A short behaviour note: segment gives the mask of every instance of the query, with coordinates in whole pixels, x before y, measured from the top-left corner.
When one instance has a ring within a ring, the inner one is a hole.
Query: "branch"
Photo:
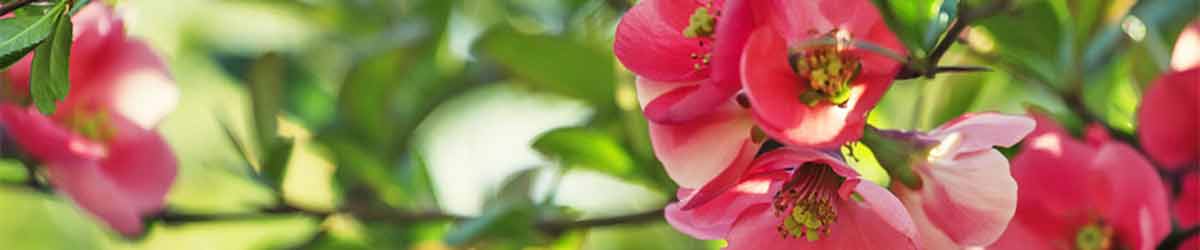
[[[204,214],[188,214],[168,209],[147,218],[147,220],[160,221],[169,225],[174,225],[193,222],[263,219],[286,214],[302,215],[323,218],[333,214],[334,212],[317,211],[284,205],[265,209],[252,213]],[[611,226],[616,225],[645,223],[662,220],[663,216],[663,209],[658,209],[634,214],[613,217],[573,221],[544,221],[536,224],[537,229],[547,233],[557,233],[572,229]],[[396,224],[406,224],[415,222],[445,220],[461,221],[471,219],[470,217],[448,214],[440,211],[400,212],[377,210],[353,209],[346,212],[361,220],[372,221],[381,221]]]
[[[1200,235],[1200,225],[1196,225],[1185,229],[1176,231],[1170,234],[1158,245],[1157,249],[1162,250],[1180,249],[1181,245],[1187,240],[1193,237]]]
[[[2,16],[10,13],[33,2],[37,1],[35,0],[19,0],[15,2],[8,5],[0,6],[0,16]]]
[[[989,72],[993,69],[983,66],[974,66],[966,65],[964,66],[941,66],[934,68],[934,70],[929,71],[934,75],[942,73],[959,73],[982,72]],[[912,79],[920,77],[926,76],[926,73],[919,72],[906,68],[896,74],[895,80],[902,80]]]
[[[937,73],[948,72],[964,72],[983,71],[975,68],[968,69],[952,67],[938,67],[940,61],[954,43],[958,41],[961,33],[973,22],[977,20],[995,15],[1006,9],[1011,5],[1011,1],[1007,0],[990,1],[987,5],[976,8],[968,8],[964,3],[960,3],[958,15],[950,24],[946,31],[920,65],[912,65],[919,62],[909,61],[896,78],[901,79],[909,79],[921,76],[928,78],[933,78]]]
[[[632,224],[640,224],[663,220],[664,218],[664,211],[660,209],[648,211],[634,214],[605,218],[574,221],[549,221],[536,224],[538,229],[551,234],[572,229],[598,227]]]

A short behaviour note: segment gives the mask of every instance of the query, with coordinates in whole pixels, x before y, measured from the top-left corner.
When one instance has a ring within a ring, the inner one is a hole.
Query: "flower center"
[[[91,112],[82,110],[78,110],[66,116],[62,123],[68,128],[73,130],[82,136],[87,138],[99,141],[105,141],[111,138],[115,135],[115,130],[111,125],[108,114],[102,111]]]
[[[715,29],[715,24],[716,20],[715,16],[710,13],[709,8],[705,7],[701,7],[696,9],[689,19],[689,25],[684,29],[683,33],[685,37],[689,38],[710,37],[713,33]]]
[[[801,101],[811,106],[819,104],[824,99],[836,105],[843,105],[850,97],[850,84],[857,77],[861,70],[861,64],[859,59],[845,52],[849,41],[844,32],[834,32],[837,36],[832,44],[817,44],[789,53],[788,61],[795,74],[808,81],[806,86],[808,90],[800,94]],[[829,39],[829,37],[818,39]]]
[[[1075,242],[1075,248],[1078,250],[1103,250],[1112,249],[1113,243],[1113,231],[1111,227],[1105,226],[1100,223],[1093,223],[1085,226],[1077,232]]]
[[[804,238],[810,241],[815,241],[831,233],[830,229],[837,219],[837,211],[833,204],[839,186],[845,179],[833,172],[828,165],[816,163],[805,163],[794,172],[792,180],[785,183],[782,190],[774,196],[773,206],[777,216],[784,216],[783,222],[776,228],[782,237]]]
[[[717,20],[721,14],[720,10],[715,10],[712,1],[700,1],[701,7],[696,8],[693,13],[689,18],[689,22],[682,32],[686,38],[699,39],[698,44],[703,48],[707,50],[709,45],[713,42],[713,36]],[[710,62],[711,58],[711,53],[705,52],[703,53],[691,53],[690,58],[695,62],[693,65],[694,69],[698,71],[706,68]]]

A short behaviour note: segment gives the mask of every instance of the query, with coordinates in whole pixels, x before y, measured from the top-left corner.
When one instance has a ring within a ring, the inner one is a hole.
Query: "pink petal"
[[[1115,232],[1125,245],[1134,249],[1153,249],[1170,231],[1171,224],[1167,201],[1167,195],[1164,185],[1152,165],[1130,146],[1118,143],[1110,143],[1101,147],[1092,163],[1098,177],[1092,189],[1098,191],[1105,200],[1098,203],[1098,209],[1114,228]]]
[[[0,122],[4,124],[5,135],[9,136],[20,146],[23,151],[37,159],[52,159],[58,162],[87,162],[96,160],[104,156],[106,150],[104,145],[83,137],[61,126],[35,109],[19,107],[8,104],[0,104]]]
[[[96,162],[89,162],[82,164],[48,162],[46,166],[48,170],[51,183],[57,188],[72,198],[79,206],[101,219],[114,229],[125,235],[137,235],[143,231],[138,209],[131,207],[131,200],[120,191],[120,187],[104,172],[103,167]]]
[[[143,128],[152,128],[175,109],[180,95],[179,91],[166,65],[150,47],[139,41],[128,40],[108,45],[103,52],[96,55],[103,58],[103,66],[93,70],[88,82],[77,81],[78,86],[72,85],[72,93],[66,102],[79,105],[98,104],[117,111],[121,115],[132,120]]]
[[[1170,65],[1172,69],[1180,71],[1197,67],[1200,67],[1200,18],[1189,24],[1180,34],[1174,46],[1171,58]]]
[[[760,145],[752,140],[751,133],[753,122],[745,110],[729,99],[723,106],[704,117],[683,123],[667,125],[651,122],[649,126],[652,144],[656,154],[670,177],[682,187],[689,188],[700,188],[728,168],[746,169]],[[639,95],[641,100],[671,98],[672,92],[667,85],[644,79],[638,79]],[[694,84],[680,83],[676,89],[694,88]],[[734,176],[726,184],[731,184],[740,176]],[[652,97],[655,93],[661,96]],[[738,175],[742,171],[735,171]]]
[[[1174,211],[1176,216],[1179,220],[1180,226],[1187,227],[1200,225],[1200,173],[1193,172],[1182,177],[1181,186],[1182,186],[1180,194],[1176,198],[1174,202]]]
[[[1176,198],[1173,203],[1174,214],[1181,226],[1185,228],[1200,225],[1200,173],[1193,172],[1182,177],[1181,184],[1181,191]],[[1182,245],[1180,249],[1200,249],[1200,234],[1185,241]]]
[[[818,7],[819,1],[801,1],[779,0],[772,0],[766,4],[767,19],[776,32],[790,43],[794,43],[814,38],[825,33],[834,28],[834,24],[823,15]]]
[[[996,242],[986,248],[996,250],[1051,250],[1074,249],[1074,237],[1066,238],[1066,236],[1056,237],[1059,235],[1047,235],[1031,228],[1040,226],[1047,223],[1039,221],[1027,221],[1013,220],[1004,233]]]
[[[860,76],[860,83],[853,86],[850,100],[842,108],[825,102],[812,107],[801,102],[797,96],[808,87],[802,85],[786,60],[788,50],[782,39],[768,29],[760,29],[755,32],[747,46],[743,60],[742,76],[745,90],[750,100],[755,119],[766,133],[772,137],[792,146],[833,147],[860,137],[866,119],[866,114],[882,96],[884,90],[890,83],[890,79]]]
[[[1200,157],[1200,102],[1200,67],[1186,71],[1167,73],[1153,83],[1143,97],[1141,105],[1138,110],[1138,132],[1141,145],[1152,158],[1168,169],[1176,169],[1181,166],[1197,162]]]
[[[725,103],[731,101],[736,89],[731,90],[722,88],[710,78],[693,87],[675,89],[668,93],[647,103],[644,108],[644,113],[648,121],[664,124],[676,124],[685,123],[706,115]]]
[[[780,237],[776,229],[783,218],[775,216],[768,204],[748,209],[735,224],[727,239],[729,245],[726,249],[736,250],[747,249],[761,250],[782,249],[920,249],[915,227],[901,203],[885,189],[868,182],[862,182],[853,191],[862,197],[863,201],[842,200],[837,203],[838,219],[832,227],[830,235],[813,242],[802,239]]]
[[[1010,175],[1008,160],[995,149],[975,152],[953,160],[935,161],[917,168],[926,185],[916,192],[921,196],[921,207],[928,220],[954,241],[964,246],[986,246],[998,238],[1003,232],[1015,212],[1017,204],[1017,184]]]
[[[849,196],[849,195],[861,180],[861,176],[852,168],[847,165],[844,161],[824,152],[809,148],[786,147],[774,150],[759,156],[754,162],[752,168],[758,171],[768,171],[783,170],[800,166],[806,163],[818,163],[826,165],[833,171],[846,179],[839,191],[844,198]]]
[[[1029,137],[1019,152],[1012,160],[1011,170],[1018,187],[1018,203],[1016,212],[1009,228],[1020,225],[1031,234],[1040,235],[1049,241],[1073,241],[1078,228],[1090,222],[1091,216],[1091,193],[1096,192],[1088,187],[1091,174],[1089,166],[1096,154],[1095,149],[1064,134],[1053,132],[1048,132]],[[1035,116],[1039,120],[1038,129],[1049,130],[1058,125]],[[1052,220],[1057,223],[1045,223]]]
[[[119,232],[126,235],[136,235],[142,232],[141,216],[149,215],[155,213],[165,205],[165,197],[176,175],[176,160],[164,140],[156,133],[142,129],[126,120],[117,117],[112,120],[119,132],[108,144],[106,157],[97,161],[80,162],[57,159],[44,159],[52,184],[67,194],[81,207],[100,218]]]
[[[174,179],[176,171],[176,160],[163,139],[155,132],[143,129],[129,121],[114,115],[109,121],[116,133],[105,145],[83,137],[31,109],[5,105],[0,107],[0,120],[5,126],[6,134],[13,137],[23,150],[45,165],[52,184],[72,198],[80,206],[102,219],[119,232],[128,235],[140,234],[142,227],[140,216],[153,213],[162,207],[166,193]],[[82,107],[64,106],[60,114],[70,114]]]
[[[986,112],[980,113],[966,114],[946,123],[930,132],[930,135],[942,139],[956,133],[961,136],[961,140],[953,152],[947,152],[946,155],[954,156],[960,153],[967,153],[990,149],[995,146],[1010,147],[1019,142],[1036,127],[1036,123],[1033,119],[1023,116]]]
[[[622,64],[640,76],[661,81],[694,81],[708,78],[709,70],[696,70],[693,55],[703,55],[709,51],[699,45],[699,40],[685,37],[682,32],[687,25],[687,20],[695,9],[701,6],[694,1],[648,0],[634,5],[622,18],[617,28],[613,51]]]
[[[780,187],[780,183],[776,180],[787,176],[778,176],[784,172],[777,172],[773,174],[760,175],[743,180],[734,187],[719,194],[719,196],[695,208],[684,210],[682,202],[673,203],[667,206],[665,210],[667,221],[676,229],[699,239],[720,239],[727,235],[736,220],[742,212],[753,206],[765,204],[769,204]],[[682,200],[695,194],[692,191],[681,189],[679,196]]]

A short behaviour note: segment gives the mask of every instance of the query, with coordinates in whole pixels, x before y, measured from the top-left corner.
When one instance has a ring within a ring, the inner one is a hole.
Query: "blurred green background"
[[[180,175],[168,198],[171,214],[228,215],[197,221],[150,221],[147,235],[130,240],[111,233],[64,198],[15,186],[0,188],[0,249],[453,249],[717,249],[724,243],[699,241],[677,232],[653,213],[672,200],[676,189],[654,159],[633,88],[633,78],[611,55],[614,27],[632,0],[299,0],[295,1],[113,0],[131,35],[146,41],[166,59],[183,95],[179,107],[160,128],[180,159]],[[886,128],[927,129],[968,111],[1020,112],[1030,105],[1045,108],[1077,130],[1082,122],[1075,101],[1121,132],[1132,133],[1136,127],[1133,117],[1142,88],[1166,68],[1174,38],[1199,8],[1196,0],[1015,0],[1007,12],[976,22],[941,64],[989,66],[992,72],[898,81],[870,117],[871,124]],[[890,17],[890,24],[914,54],[925,54],[956,12],[954,0],[880,1],[875,1]],[[560,226],[569,222],[646,214],[638,223],[589,227]],[[867,148],[859,147],[857,167],[879,182],[888,177],[876,167]],[[0,162],[0,177],[17,183],[26,177],[18,162]],[[278,207],[298,208],[309,212],[271,212]]]

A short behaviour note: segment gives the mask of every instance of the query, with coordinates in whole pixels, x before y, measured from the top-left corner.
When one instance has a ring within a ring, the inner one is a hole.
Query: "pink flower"
[[[614,53],[625,66],[641,77],[658,84],[674,86],[689,84],[694,86],[683,88],[675,88],[668,99],[656,99],[643,103],[648,120],[666,124],[682,123],[697,118],[720,106],[741,88],[738,75],[739,58],[746,39],[754,24],[750,7],[746,1],[698,0],[645,0],[638,3],[625,14],[617,28],[614,47]]]
[[[797,146],[830,147],[837,146],[860,137],[868,111],[872,109],[890,85],[901,66],[895,57],[904,57],[905,50],[888,28],[873,5],[867,0],[827,0],[823,1],[758,1],[767,6],[755,9],[766,9],[765,17],[771,25],[761,27],[754,31],[747,43],[742,60],[741,71],[744,88],[749,97],[755,120],[768,135],[787,144]]]
[[[1191,24],[1183,33],[1176,44],[1171,63],[1173,70],[1163,75],[1151,85],[1143,97],[1138,113],[1138,132],[1141,145],[1150,157],[1168,169],[1175,169],[1190,165],[1194,167],[1200,164],[1200,110],[1200,48],[1200,20]]]
[[[1167,196],[1162,182],[1152,165],[1133,148],[1122,143],[1112,141],[1103,129],[1094,125],[1087,130],[1086,142],[1071,138],[1067,132],[1053,121],[1035,114],[1038,125],[1012,161],[1012,171],[1019,187],[1017,211],[1008,228],[992,248],[1000,249],[1152,249],[1170,232],[1170,221],[1167,208]]]
[[[71,88],[64,104],[92,102],[102,103],[145,128],[150,128],[164,118],[178,104],[179,92],[165,64],[155,52],[143,42],[126,37],[122,20],[113,14],[113,10],[103,4],[89,4],[72,18],[74,25],[74,38],[70,60],[70,74]],[[18,94],[17,98],[25,98],[29,92],[29,77],[32,54],[13,65],[4,75],[10,83],[11,93]]]
[[[901,203],[885,189],[870,182],[863,181],[858,174],[839,159],[825,153],[808,149],[782,148],[762,155],[740,179],[735,186],[707,202],[697,205],[685,202],[670,204],[665,211],[668,222],[681,231],[701,239],[724,239],[728,241],[728,249],[750,249],[759,250],[782,249],[919,249],[916,229]],[[685,197],[692,195],[693,190],[681,189],[679,195]],[[696,205],[688,210],[687,205]]]
[[[121,21],[112,15],[112,11],[106,6],[94,4],[86,7],[74,18],[76,35],[70,64],[72,85],[67,98],[59,106],[54,115],[46,116],[31,108],[18,107],[12,104],[0,104],[0,119],[7,133],[26,153],[44,166],[52,185],[69,196],[81,207],[100,218],[113,228],[125,235],[135,235],[143,232],[141,216],[156,212],[164,206],[165,196],[176,175],[176,159],[166,142],[151,128],[173,109],[179,94],[164,65],[152,51],[142,43],[125,39]],[[28,86],[29,57],[6,73],[12,88],[26,93]]]
[[[909,210],[921,234],[922,242],[932,249],[961,249],[972,246],[985,246],[993,242],[1004,232],[1017,207],[1017,185],[1009,172],[1009,162],[994,146],[1008,147],[1017,143],[1035,128],[1035,121],[1024,116],[1007,115],[996,113],[978,113],[964,115],[922,135],[937,141],[927,156],[910,166],[919,177],[921,186],[913,188],[894,181],[893,189]]]
[[[704,190],[722,190],[728,188],[737,181],[737,174],[745,171],[752,161],[764,138],[754,139],[753,132],[753,122],[747,110],[730,98],[721,106],[703,116],[686,122],[674,124],[662,124],[649,121],[649,130],[653,148],[669,176],[683,188],[699,188],[707,186]],[[637,82],[639,98],[644,106],[648,100],[681,98],[681,94],[673,89],[695,87],[696,83],[663,84],[639,77]]]

